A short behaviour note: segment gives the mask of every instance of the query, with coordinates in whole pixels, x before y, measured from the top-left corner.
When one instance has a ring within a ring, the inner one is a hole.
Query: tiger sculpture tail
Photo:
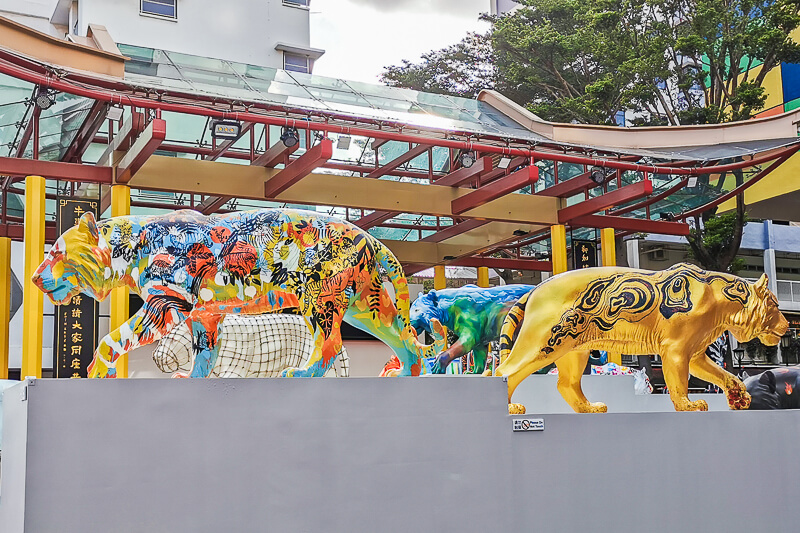
[[[532,291],[524,295],[509,311],[503,323],[500,339],[500,362],[504,361],[511,352],[512,346],[518,330],[524,319],[525,309],[528,299]]]

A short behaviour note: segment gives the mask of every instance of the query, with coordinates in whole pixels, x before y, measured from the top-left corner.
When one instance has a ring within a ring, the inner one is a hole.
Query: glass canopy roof
[[[525,129],[486,103],[476,100],[294,72],[123,44],[119,44],[120,53],[130,58],[125,67],[127,84],[155,89],[167,89],[304,110],[331,113],[347,117],[394,122],[426,128],[538,142],[549,140]]]

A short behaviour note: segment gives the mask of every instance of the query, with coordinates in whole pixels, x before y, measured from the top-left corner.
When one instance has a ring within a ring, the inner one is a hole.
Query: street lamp
[[[737,366],[741,367],[745,351],[741,345],[739,345],[732,350],[734,362]]]

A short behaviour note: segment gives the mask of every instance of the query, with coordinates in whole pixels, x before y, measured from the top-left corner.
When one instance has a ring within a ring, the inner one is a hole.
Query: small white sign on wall
[[[513,424],[512,427],[514,432],[531,431],[544,431],[545,427],[544,423],[544,419],[538,418],[517,418],[512,420]]]

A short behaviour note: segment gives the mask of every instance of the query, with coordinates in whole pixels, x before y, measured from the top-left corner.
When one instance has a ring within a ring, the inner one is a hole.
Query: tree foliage
[[[520,0],[520,9],[502,16],[484,16],[492,25],[487,35],[470,34],[461,42],[447,48],[425,54],[420,62],[388,67],[382,79],[391,85],[472,97],[482,88],[495,88],[547,120],[584,123],[614,123],[618,111],[634,111],[640,124],[695,124],[747,119],[764,107],[766,96],[763,84],[768,73],[782,62],[800,61],[800,47],[790,36],[800,25],[800,0],[595,0]]]
[[[704,269],[735,274],[745,265],[741,258],[736,258],[741,242],[744,227],[747,222],[743,199],[740,194],[737,198],[737,206],[736,210],[718,216],[713,209],[694,217],[694,224],[687,239],[692,257],[696,259]]]

